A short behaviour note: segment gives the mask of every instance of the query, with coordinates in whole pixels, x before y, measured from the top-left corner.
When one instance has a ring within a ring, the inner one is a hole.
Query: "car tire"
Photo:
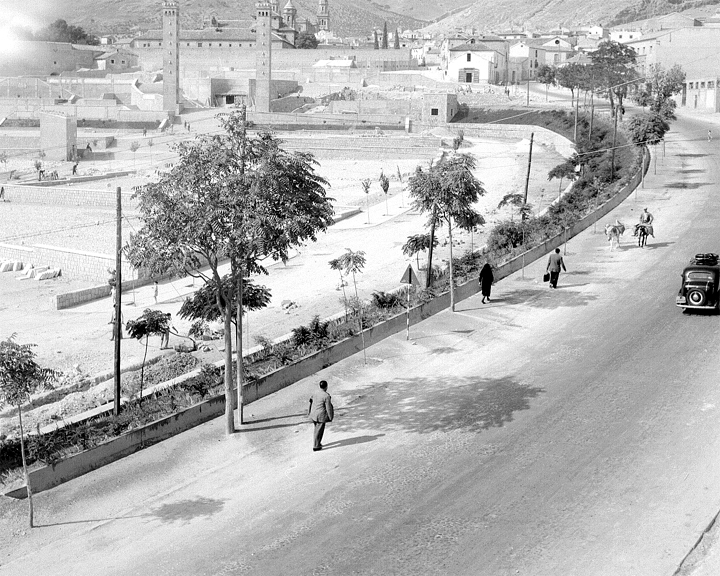
[[[700,290],[690,290],[687,295],[687,300],[688,304],[695,306],[701,306],[705,305],[706,301],[706,295],[704,291]]]

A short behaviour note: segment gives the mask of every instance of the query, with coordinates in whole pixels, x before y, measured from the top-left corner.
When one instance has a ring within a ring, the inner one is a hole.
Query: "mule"
[[[621,237],[625,230],[625,228],[623,224],[617,220],[616,220],[615,224],[607,224],[605,227],[605,232],[607,239],[610,243],[610,250],[612,251],[615,247],[620,248],[620,241]]]
[[[637,230],[638,246],[642,248],[647,244],[647,239],[649,235],[649,231],[646,225],[638,225]]]

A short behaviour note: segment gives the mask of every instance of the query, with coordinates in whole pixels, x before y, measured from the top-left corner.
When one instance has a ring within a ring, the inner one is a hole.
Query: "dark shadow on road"
[[[568,274],[575,275],[589,275],[591,272],[587,270],[573,270],[570,272],[568,272]]]
[[[451,354],[457,351],[457,349],[453,347],[447,346],[446,347],[442,347],[434,348],[430,350],[430,354]]]
[[[43,528],[61,526],[78,524],[106,522],[116,520],[120,520],[145,517],[148,515],[146,514],[142,514],[138,515],[130,515],[117,517],[113,517],[94,519],[79,520],[44,524],[34,524],[34,528]]]
[[[332,427],[340,432],[357,430],[400,431],[423,433],[458,431],[479,432],[494,427],[500,427],[512,421],[515,412],[529,409],[531,400],[544,392],[543,388],[522,385],[510,377],[492,379],[477,377],[456,377],[449,376],[434,378],[397,378],[383,384],[374,384],[358,390],[358,398],[342,409],[346,416],[333,422]]]
[[[703,173],[707,172],[705,171],[707,170],[700,169],[682,169],[677,172],[684,174]]]
[[[675,244],[675,242],[652,242],[654,243],[650,243],[646,244],[645,248],[648,249],[663,248]]]
[[[279,420],[287,418],[293,418],[303,416],[306,414],[304,413],[296,413],[298,414],[293,414],[281,416],[277,416],[269,418],[258,419],[252,420],[246,420],[245,424],[253,424],[266,422]]]
[[[224,506],[225,500],[202,497],[194,499],[181,500],[173,503],[165,504],[151,511],[149,515],[157,518],[166,523],[180,522],[186,523],[196,518],[200,518],[204,517],[208,518],[220,512]]]
[[[681,189],[697,189],[703,186],[710,186],[714,183],[706,182],[671,182],[664,185],[666,188]]]
[[[294,427],[306,422],[305,414],[300,414],[296,416],[302,419],[299,421],[291,422],[282,424],[278,424],[265,426],[249,427],[244,427],[239,430],[238,433],[247,433],[289,427]],[[253,424],[256,422],[252,421],[245,424]]]
[[[378,434],[374,435],[370,435],[360,436],[345,439],[328,443],[322,445],[323,451],[334,448],[339,448],[344,446],[348,446],[352,445],[365,443],[373,441],[385,435],[386,434]]]
[[[677,155],[678,157],[691,158],[700,158],[708,156],[707,154],[687,153],[682,153]]]
[[[476,330],[472,329],[466,329],[464,330],[454,330],[451,332],[467,335],[472,333]]]
[[[504,300],[505,304],[523,304],[538,308],[554,309],[563,307],[574,306],[586,306],[592,301],[596,300],[597,296],[580,292],[568,290],[559,290],[564,286],[568,287],[573,286],[581,286],[585,284],[572,285],[562,283],[562,275],[557,289],[550,289],[546,283],[542,288],[534,289],[523,289],[507,293]]]

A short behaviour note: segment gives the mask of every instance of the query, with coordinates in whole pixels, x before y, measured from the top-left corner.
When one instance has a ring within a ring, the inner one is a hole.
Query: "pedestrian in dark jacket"
[[[486,262],[480,272],[479,279],[480,289],[483,297],[482,299],[482,303],[490,302],[491,289],[494,279],[491,265],[487,262]]]
[[[550,254],[546,270],[550,275],[549,286],[553,289],[557,288],[557,284],[561,269],[567,271],[562,257],[560,254],[560,249],[556,248],[554,252]]]
[[[315,392],[311,397],[309,401],[308,416],[314,425],[313,444],[313,451],[319,451],[323,448],[321,442],[324,434],[325,424],[332,421],[334,416],[334,409],[331,401],[331,397],[327,392],[328,383],[323,379],[319,384],[320,390]]]

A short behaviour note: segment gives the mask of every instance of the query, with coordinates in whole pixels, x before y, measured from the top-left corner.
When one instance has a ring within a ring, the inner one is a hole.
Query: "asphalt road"
[[[1,503],[2,523],[12,533],[0,546],[0,574],[213,575],[392,575],[672,575],[720,506],[720,391],[717,386],[720,316],[684,314],[673,305],[682,266],[697,252],[720,251],[717,142],[705,142],[706,125],[687,118],[676,123],[654,177],[652,167],[645,187],[603,221],[567,244],[567,269],[554,292],[537,281],[545,266],[541,261],[496,285],[490,306],[473,297],[458,304],[456,314],[444,313],[412,328],[411,342],[398,335],[369,350],[367,366],[356,356],[249,408],[255,423],[226,441],[217,420],[37,497],[40,529],[21,533],[24,503]],[[310,430],[301,413],[319,376],[327,377],[338,412],[320,453],[311,453]],[[645,205],[656,215],[656,236],[644,250],[628,243],[612,253],[600,230],[606,220],[635,221]]]

